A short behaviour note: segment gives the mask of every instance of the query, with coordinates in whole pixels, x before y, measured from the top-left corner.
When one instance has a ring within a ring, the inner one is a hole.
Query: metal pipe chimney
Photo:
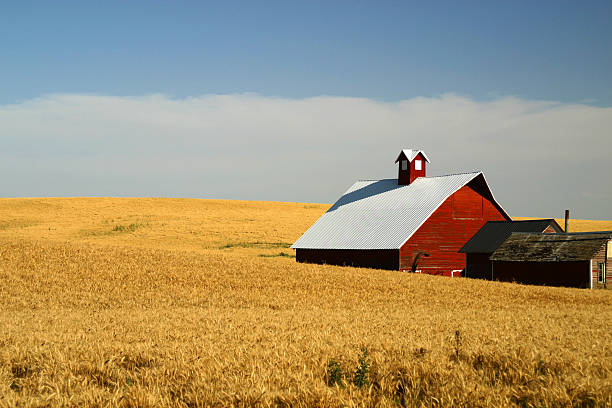
[[[567,208],[565,211],[565,233],[568,233],[569,231],[569,220],[570,212]]]

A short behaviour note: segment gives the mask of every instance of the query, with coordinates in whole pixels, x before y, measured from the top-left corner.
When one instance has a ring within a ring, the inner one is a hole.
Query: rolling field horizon
[[[612,334],[609,329],[612,316],[612,291],[541,287],[356,268],[296,263],[291,244],[331,206],[327,204],[160,198],[0,198],[0,368],[0,406],[396,406],[609,406],[612,402]],[[571,231],[612,230],[612,221],[570,220]]]

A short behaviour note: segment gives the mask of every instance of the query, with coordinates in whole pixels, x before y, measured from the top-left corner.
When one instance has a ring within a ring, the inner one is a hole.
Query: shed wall
[[[606,256],[607,245],[603,245],[602,247],[592,259],[592,270],[593,288],[602,288],[608,285],[606,284],[612,283],[612,276],[609,270],[608,266],[609,262]],[[598,282],[598,264],[603,262],[605,266],[606,276],[605,282]]]
[[[399,270],[398,258],[399,260],[399,249],[381,250],[353,250],[325,249],[302,249],[298,248],[296,251],[296,260],[300,262],[335,265],[363,267],[370,268],[395,270]]]
[[[553,286],[584,288],[589,288],[590,273],[589,269],[590,261],[552,262],[521,262],[499,261],[492,261],[493,269],[493,278],[494,280],[527,284]]]
[[[445,201],[401,248],[399,252],[399,270],[410,270],[414,256],[420,252],[429,253],[429,257],[421,257],[418,268],[423,273],[450,276],[452,270],[463,270],[465,266],[465,256],[457,251],[488,221],[506,219],[497,207],[488,199],[475,190],[469,184],[458,190]]]
[[[489,259],[491,253],[466,253],[466,268],[464,276],[471,278],[486,279],[491,280],[491,262]]]
[[[608,243],[606,250],[606,284],[608,285],[612,284],[612,241],[611,239]]]

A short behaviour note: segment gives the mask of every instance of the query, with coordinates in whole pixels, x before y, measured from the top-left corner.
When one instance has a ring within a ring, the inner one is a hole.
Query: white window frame
[[[422,161],[420,160],[415,160],[415,170],[422,170]]]
[[[606,281],[606,271],[605,266],[606,266],[605,262],[598,262],[598,283],[605,283]]]

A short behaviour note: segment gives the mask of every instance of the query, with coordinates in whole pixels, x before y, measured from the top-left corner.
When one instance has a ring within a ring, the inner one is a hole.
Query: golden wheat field
[[[328,205],[210,200],[122,198],[53,198],[45,199],[0,199],[0,406],[123,406],[127,407],[202,406],[442,406],[498,407],[505,406],[612,406],[612,291],[538,287],[353,268],[297,264],[289,246],[327,209]],[[612,222],[572,220],[572,230],[612,229]]]

